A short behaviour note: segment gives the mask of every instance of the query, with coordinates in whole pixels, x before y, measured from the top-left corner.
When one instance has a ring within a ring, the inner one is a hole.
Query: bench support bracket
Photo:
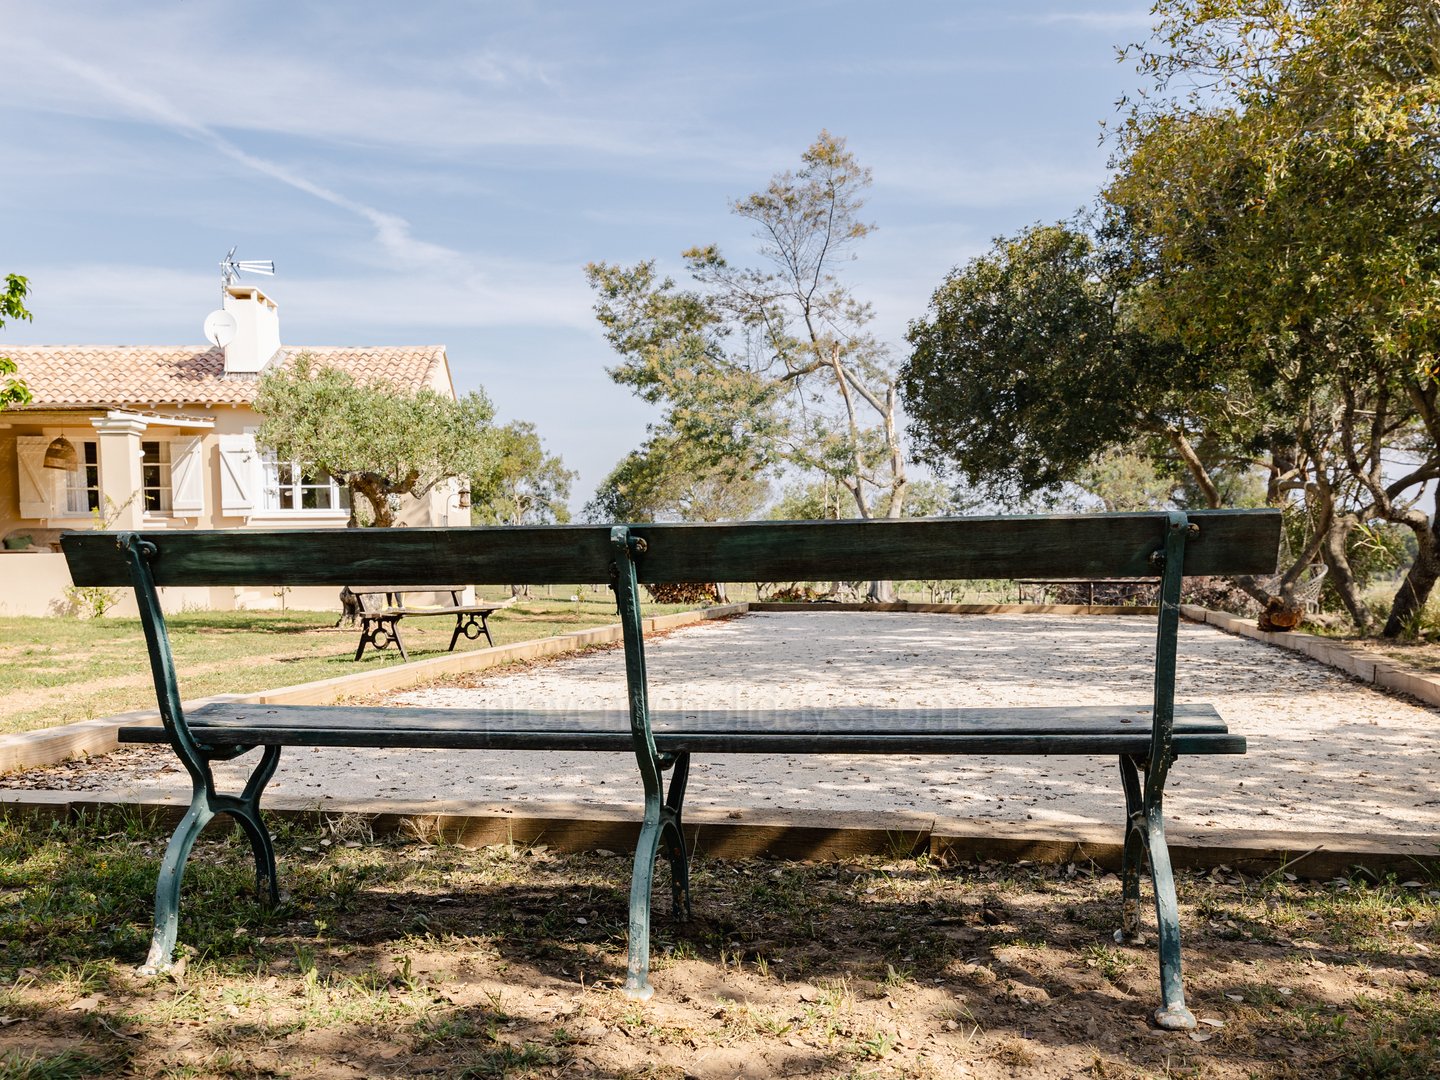
[[[371,646],[378,651],[385,649],[393,642],[399,651],[403,661],[408,661],[408,656],[399,632],[399,618],[395,616],[376,616],[361,614],[362,630],[354,660],[360,660],[367,646]],[[452,638],[452,650],[454,642]]]
[[[1120,756],[1120,768],[1126,803],[1126,828],[1122,862],[1122,923],[1115,935],[1116,942],[1133,941],[1140,936],[1140,874],[1142,862],[1148,862],[1156,911],[1162,1004],[1152,1015],[1157,1026],[1169,1030],[1194,1030],[1198,1021],[1186,1005],[1183,987],[1179,919],[1174,877],[1164,829],[1163,792],[1173,759],[1174,690],[1185,541],[1198,530],[1181,512],[1170,513],[1163,551],[1157,551],[1153,561],[1163,570],[1156,648],[1151,747],[1148,757]]]
[[[167,629],[149,564],[158,549],[133,534],[122,534],[116,542],[126,551],[148,649],[162,721],[173,748],[192,779],[192,801],[168,844],[157,878],[152,943],[146,960],[139,970],[140,975],[156,975],[171,969],[178,930],[180,893],[185,862],[197,838],[217,813],[233,816],[250,842],[256,869],[257,891],[273,906],[280,902],[274,848],[259,811],[260,797],[278,765],[280,746],[266,746],[241,795],[222,795],[217,792],[210,763],[234,758],[254,748],[249,746],[210,748],[196,740],[184,718]]]
[[[626,526],[615,526],[611,531],[611,543],[615,558],[615,591],[624,635],[628,700],[633,741],[644,790],[644,815],[635,854],[630,897],[627,974],[623,992],[632,999],[646,1000],[654,994],[648,978],[650,922],[655,861],[662,848],[671,868],[673,911],[682,920],[690,915],[688,862],[681,816],[689,769],[689,753],[659,754],[654,741],[648,702],[648,685],[643,643],[643,628],[634,559],[645,551],[644,540],[630,535]],[[673,769],[668,792],[664,791],[663,771]]]
[[[476,640],[483,634],[489,646],[494,648],[494,642],[488,629],[488,619],[486,613],[476,613],[456,614],[456,625],[447,651],[454,651],[455,646],[462,634],[469,640]]]

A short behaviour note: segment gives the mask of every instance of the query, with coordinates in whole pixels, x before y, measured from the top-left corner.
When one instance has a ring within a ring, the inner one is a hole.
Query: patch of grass
[[[142,629],[138,618],[73,619],[0,616],[0,733],[21,732],[155,706]],[[201,697],[219,693],[246,693],[401,664],[398,650],[368,650],[358,663],[353,660],[359,630],[334,626],[334,612],[268,611],[178,612],[166,617],[184,696]],[[497,646],[548,637],[616,622],[615,606],[608,595],[592,591],[581,601],[538,598],[523,600],[490,616],[490,627]],[[453,628],[453,619],[409,619],[401,628],[411,659],[443,655]],[[684,610],[684,605],[643,605],[645,615]],[[484,639],[471,641],[461,636],[456,652],[488,647]]]
[[[1098,969],[1101,975],[1112,984],[1117,984],[1122,976],[1138,963],[1137,957],[1131,954],[1100,943],[1092,943],[1081,950],[1087,966]]]
[[[525,1043],[519,1046],[503,1044],[465,1054],[459,1071],[453,1074],[461,1080],[467,1080],[471,1078],[518,1077],[533,1075],[534,1069],[555,1064],[561,1059],[561,1053],[554,1048],[532,1043]]]
[[[1290,1007],[1253,987],[1247,988],[1247,1001],[1272,1008],[1272,1016],[1252,1022],[1256,1030],[1275,1031],[1286,1038],[1313,1046],[1328,1064],[1324,1075],[1359,1080],[1428,1080],[1436,1075],[1436,1063],[1440,1061],[1440,983],[1434,988],[1417,992],[1395,992],[1378,997],[1359,995],[1345,1012],[1334,1006],[1317,1007],[1304,1002]]]
[[[728,1030],[738,1036],[751,1036],[759,1034],[777,1037],[786,1036],[794,1030],[794,1024],[774,1011],[749,1002],[728,1002],[721,1002],[717,1016]]]
[[[0,1056],[0,1080],[78,1080],[104,1074],[110,1065],[106,1060],[80,1051],[65,1050],[53,1055],[18,1052]]]

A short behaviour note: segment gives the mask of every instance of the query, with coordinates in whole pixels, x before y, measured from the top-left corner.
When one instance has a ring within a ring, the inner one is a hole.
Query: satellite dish
[[[203,330],[208,341],[215,345],[223,348],[233,341],[239,328],[235,317],[227,311],[220,309],[212,312],[205,318]]]

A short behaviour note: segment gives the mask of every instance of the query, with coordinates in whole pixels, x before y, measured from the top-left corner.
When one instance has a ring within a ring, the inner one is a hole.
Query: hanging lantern
[[[44,468],[70,471],[79,467],[79,457],[75,447],[63,435],[53,440],[47,448],[42,463]]]

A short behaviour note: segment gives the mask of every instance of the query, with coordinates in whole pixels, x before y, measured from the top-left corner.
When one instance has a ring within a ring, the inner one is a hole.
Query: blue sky
[[[218,304],[218,261],[233,244],[242,258],[275,260],[278,277],[257,280],[279,303],[285,344],[447,344],[458,391],[484,386],[502,419],[528,419],[580,475],[574,501],[581,504],[617,459],[643,439],[654,412],[604,375],[613,360],[593,318],[583,265],[653,258],[675,271],[684,247],[716,241],[735,262],[754,249],[746,225],[728,215],[726,201],[762,187],[772,174],[791,167],[822,128],[842,136],[875,176],[866,216],[878,225],[850,271],[857,293],[875,304],[878,331],[903,356],[903,332],[949,269],[1033,221],[1061,218],[1090,201],[1106,173],[1099,125],[1140,79],[1114,47],[1147,36],[1147,7],[1125,2],[829,2],[413,3],[0,2],[0,66],[7,83],[0,191],[0,270],[31,277],[33,322],[0,330],[0,343],[202,344],[201,321]]]

